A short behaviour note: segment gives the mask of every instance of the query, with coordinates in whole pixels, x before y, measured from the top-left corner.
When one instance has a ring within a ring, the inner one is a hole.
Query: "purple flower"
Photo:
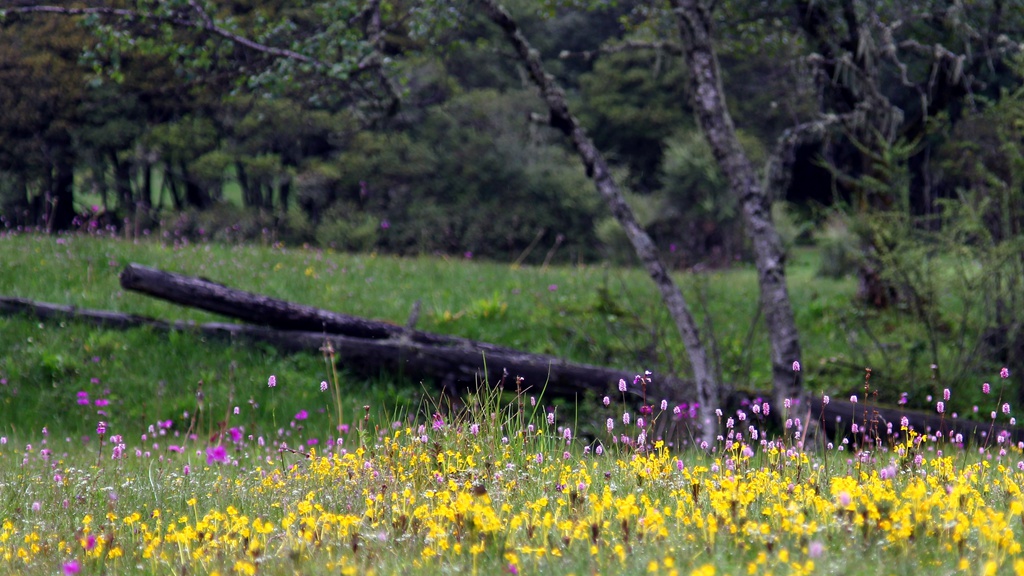
[[[552,292],[557,291],[558,287],[557,284],[552,284],[548,286],[548,290]]]
[[[109,400],[107,399],[95,399],[94,403],[96,407],[105,407],[109,405]]]
[[[101,421],[100,421],[97,426],[97,434],[101,436],[103,436],[106,432],[107,426],[105,422]]]
[[[950,397],[950,390],[946,387],[943,391],[943,400],[945,401],[949,401]]]
[[[62,568],[64,574],[68,576],[78,574],[81,569],[79,562],[75,560],[71,560],[63,564]]]
[[[982,386],[982,390],[983,394],[987,394],[986,395],[990,393],[990,385],[988,382],[984,382]]]
[[[800,372],[801,368],[799,361],[794,361],[792,364],[792,370],[795,372]]]
[[[228,462],[227,452],[225,447],[221,445],[206,448],[207,465],[211,465],[214,463],[219,463],[223,464]]]
[[[618,388],[620,392],[624,393],[626,390],[627,385],[625,380],[624,379],[620,379],[619,381]]]
[[[295,420],[304,420],[308,418],[308,412],[305,410],[300,410],[294,417]]]
[[[272,388],[276,387],[276,377],[275,375],[271,375],[268,380],[268,387]]]
[[[89,405],[90,402],[88,393],[84,391],[79,391],[77,394],[77,405]]]
[[[237,443],[241,441],[242,437],[242,431],[237,427],[231,427],[228,432],[232,442]]]
[[[605,406],[609,406],[610,402],[610,398],[608,396],[604,396],[602,400],[603,405]]]
[[[1006,380],[1009,376],[1009,371],[1007,367],[1003,367],[1000,371],[1000,377]]]
[[[326,381],[322,381],[320,385],[320,389],[322,393],[328,389],[328,384]]]
[[[942,401],[938,401],[936,405],[936,409],[938,413],[944,413],[944,407],[945,409],[944,402]]]

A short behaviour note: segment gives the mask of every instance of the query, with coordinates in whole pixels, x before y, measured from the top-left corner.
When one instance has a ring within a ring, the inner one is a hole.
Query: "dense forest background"
[[[339,63],[332,73],[240,45],[232,39],[199,30],[113,16],[7,12],[0,33],[0,211],[5,227],[40,227],[54,231],[110,225],[129,235],[157,231],[178,238],[261,239],[403,254],[444,253],[530,262],[611,259],[629,263],[632,250],[560,133],[545,124],[546,108],[493,27],[472,3],[379,2],[374,36],[357,3],[237,0],[202,6],[237,35]],[[1019,195],[1020,126],[1006,122],[1021,115],[1019,51],[1024,14],[1006,3],[809,2],[760,3],[741,0],[723,3],[714,12],[725,91],[748,156],[761,165],[794,128],[822,118],[857,111],[868,117],[793,145],[776,198],[776,222],[788,242],[816,239],[833,246],[832,267],[844,270],[843,250],[864,240],[852,214],[897,207],[919,227],[940,227],[946,200],[996,208],[995,188],[1007,187]],[[510,2],[510,7],[596,144],[606,153],[641,223],[670,261],[679,266],[726,264],[749,257],[737,207],[695,122],[677,36],[666,24],[667,9],[657,3],[630,1],[557,4]],[[188,16],[197,3],[173,2],[161,13],[157,2],[70,3]],[[380,74],[359,73],[371,56]],[[343,26],[356,34],[327,36],[331,27]]]

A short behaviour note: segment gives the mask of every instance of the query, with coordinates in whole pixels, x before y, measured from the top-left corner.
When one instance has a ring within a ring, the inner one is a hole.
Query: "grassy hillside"
[[[223,319],[120,290],[116,276],[128,261],[207,278],[236,287],[332,310],[404,324],[414,302],[422,301],[419,329],[458,335],[580,361],[640,371],[687,373],[686,356],[650,282],[641,271],[597,266],[539,269],[461,259],[427,258],[404,259],[267,246],[182,245],[156,240],[134,243],[106,237],[0,236],[0,294],[175,319],[210,321]],[[328,370],[318,351],[283,358],[273,350],[200,341],[182,333],[167,337],[146,331],[112,332],[74,325],[41,323],[21,318],[1,318],[0,322],[2,421],[10,428],[32,427],[42,414],[57,411],[70,431],[83,413],[77,394],[111,401],[110,416],[142,424],[194,409],[200,381],[208,414],[251,402],[277,405],[282,413],[314,407]],[[921,337],[916,327],[893,313],[873,314],[850,307],[853,282],[816,279],[816,252],[795,253],[788,274],[805,350],[804,363],[810,387],[836,392],[859,388],[864,366],[874,368],[874,386],[905,391],[908,377],[928,381],[928,362],[906,345]],[[739,269],[678,276],[722,367],[723,380],[741,388],[762,389],[769,385],[768,346],[759,314],[754,270]],[[388,410],[415,402],[424,386],[383,376],[370,385],[342,374],[351,409],[369,404]],[[302,394],[274,398],[265,383],[272,373],[279,379],[308,384]]]

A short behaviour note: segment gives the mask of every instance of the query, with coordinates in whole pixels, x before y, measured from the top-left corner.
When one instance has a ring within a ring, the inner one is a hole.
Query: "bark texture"
[[[793,362],[800,360],[801,351],[785,276],[785,255],[781,240],[771,219],[771,203],[737,137],[722,88],[721,73],[712,41],[712,19],[709,4],[696,0],[670,0],[683,40],[683,52],[693,86],[694,104],[698,122],[732,191],[740,199],[746,231],[753,244],[762,304],[771,344],[773,399],[776,406],[781,407],[785,398],[797,399],[802,396],[801,374],[793,369]]]
[[[335,334],[362,339],[407,339],[416,343],[438,346],[462,347],[481,352],[516,352],[510,349],[472,340],[414,330],[385,322],[366,319],[290,302],[232,288],[209,280],[172,273],[132,263],[126,266],[119,278],[123,288],[183,305],[196,308],[252,323],[281,330],[303,331]]]
[[[295,331],[256,326],[222,323],[169,322],[141,316],[10,298],[0,298],[0,315],[29,315],[43,320],[72,319],[114,329],[147,328],[159,332],[180,331],[229,342],[260,342],[269,344],[284,352],[317,352],[329,344],[339,365],[360,374],[375,375],[383,370],[417,380],[434,380],[446,393],[456,396],[462,390],[479,386],[486,382],[493,386],[504,381],[506,389],[515,389],[515,377],[522,377],[524,389],[535,395],[543,393],[568,398],[575,398],[588,392],[600,395],[616,393],[619,379],[632,379],[633,374],[618,369],[568,362],[554,357],[494,347],[489,351],[461,346],[448,346],[413,341],[407,338],[364,338],[348,335],[326,334],[321,331]],[[692,389],[692,385],[679,380],[658,378],[647,388],[648,397],[670,399],[673,391]],[[692,393],[679,399],[691,399]]]
[[[477,0],[490,20],[502,30],[518,61],[525,68],[549,109],[549,123],[569,137],[589,176],[608,205],[613,215],[622,226],[634,250],[658,288],[685,346],[694,375],[700,409],[699,417],[705,437],[714,434],[714,409],[725,395],[721,383],[717,381],[698,329],[682,293],[671,278],[652,241],[640,225],[613,178],[606,161],[575,117],[571,114],[564,92],[552,76],[546,73],[538,53],[531,46],[512,17],[494,0]]]

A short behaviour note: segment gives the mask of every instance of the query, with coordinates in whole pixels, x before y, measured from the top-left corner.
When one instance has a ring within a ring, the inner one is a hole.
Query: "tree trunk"
[[[202,210],[210,206],[212,202],[208,191],[192,179],[189,176],[186,164],[183,162],[180,163],[180,171],[185,189],[185,200],[188,206]]]
[[[727,177],[732,193],[740,199],[746,231],[753,245],[762,305],[771,343],[773,397],[777,415],[787,399],[795,401],[804,400],[800,376],[793,363],[800,360],[801,350],[785,277],[784,250],[771,218],[771,204],[760,183],[756,174],[737,137],[721,85],[721,73],[712,41],[712,19],[709,6],[697,0],[669,0],[676,16],[684,46],[684,55],[693,87],[695,114],[721,171]]]
[[[69,153],[62,149],[56,154],[53,168],[55,172],[49,198],[50,202],[48,208],[49,213],[48,230],[52,232],[68,230],[72,226],[75,216],[73,201],[74,165]]]
[[[284,352],[317,353],[328,344],[340,366],[361,374],[374,376],[385,370],[416,380],[430,379],[441,385],[446,393],[456,395],[463,389],[474,388],[484,383],[494,386],[504,381],[505,390],[514,390],[516,377],[522,377],[528,394],[539,396],[543,394],[574,399],[587,392],[599,395],[617,393],[616,386],[620,379],[629,379],[633,375],[623,370],[567,362],[554,357],[507,349],[487,344],[486,349],[433,344],[404,338],[364,338],[313,331],[286,331],[263,327],[218,323],[166,322],[142,316],[0,297],[0,313],[8,315],[30,314],[42,320],[72,318],[112,329],[146,328],[162,332],[176,330],[228,341],[264,342]],[[685,382],[659,378],[647,388],[648,397],[665,398],[674,390],[686,390],[691,386]]]
[[[135,264],[128,264],[119,277],[123,288],[179,304],[204,310],[275,329],[337,334],[360,339],[406,339],[416,343],[442,346],[463,347],[480,352],[516,353],[514,350],[458,337],[434,334],[410,329],[385,322],[356,317],[298,304],[228,287],[206,279],[191,277],[159,270]]]
[[[131,189],[131,168],[129,162],[121,161],[118,157],[116,151],[110,151],[109,157],[114,170],[115,188],[121,213],[124,215],[132,214],[134,206],[133,197]]]
[[[702,438],[710,443],[715,434],[715,421],[714,410],[725,396],[724,391],[718,381],[687,303],[662,262],[652,241],[640,225],[612,176],[604,157],[569,110],[565,94],[554,78],[546,73],[537,51],[532,48],[511,16],[494,0],[478,0],[488,17],[503,30],[507,40],[513,48],[521,64],[525,67],[549,109],[549,123],[571,139],[577,153],[583,162],[586,172],[624,230],[634,250],[658,288],[686,348],[696,383]]]

